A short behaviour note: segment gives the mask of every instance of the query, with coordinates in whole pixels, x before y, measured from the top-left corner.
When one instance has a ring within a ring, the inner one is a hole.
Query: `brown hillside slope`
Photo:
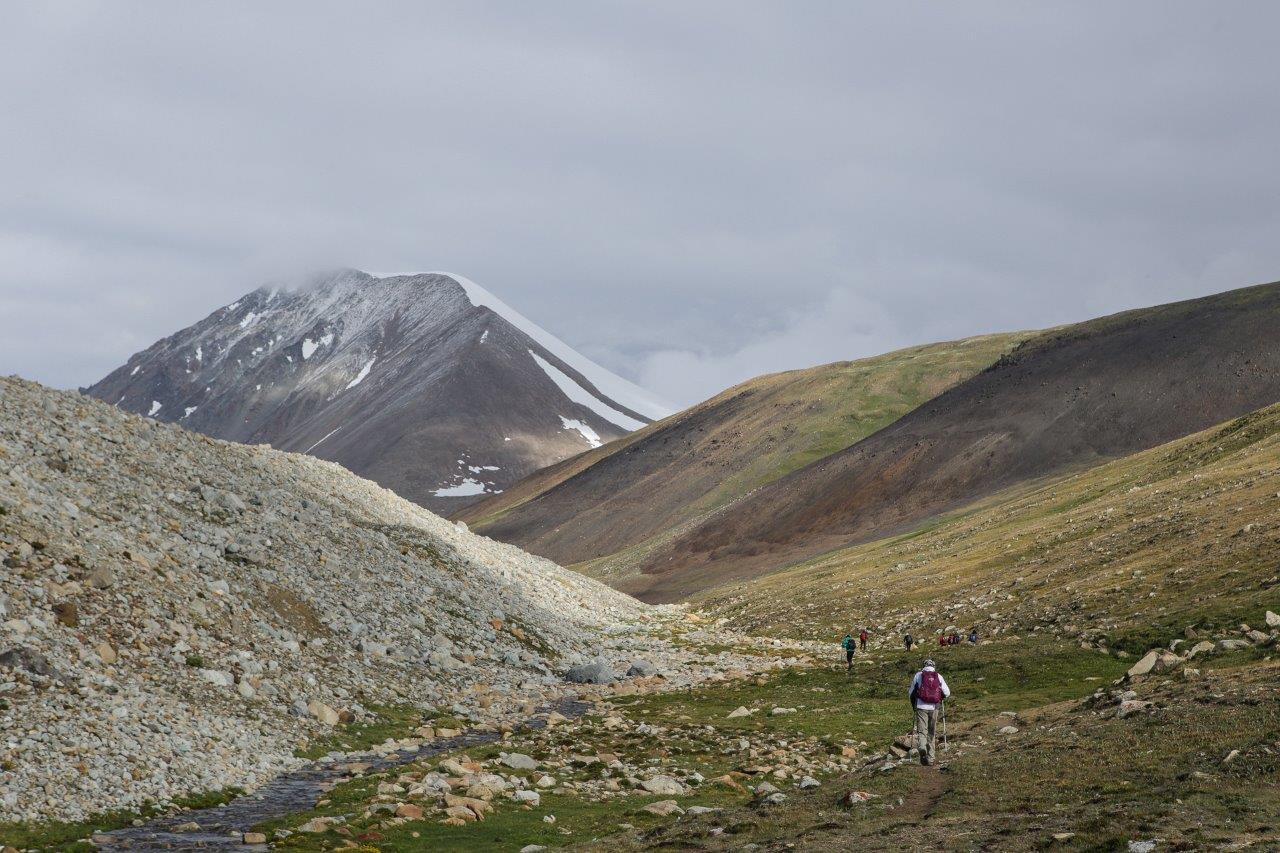
[[[673,600],[736,578],[750,577],[850,543],[881,537],[1019,482],[1128,454],[1169,441],[1280,400],[1280,285],[1269,284],[1180,303],[1133,311],[1044,333],[1027,342],[990,369],[940,395],[873,436],[771,484],[650,555],[643,567],[650,581],[632,588],[647,600]]]
[[[1013,487],[939,519],[926,529],[845,548],[765,577],[708,591],[693,600],[737,628],[750,631],[788,630],[795,636],[833,639],[853,625],[869,624],[878,640],[894,647],[907,630],[936,649],[935,635],[947,626],[977,627],[984,638],[1006,633],[1047,635],[1137,653],[1182,637],[1188,625],[1209,636],[1220,630],[1236,631],[1242,620],[1269,631],[1263,613],[1280,609],[1280,404],[1181,439],[1080,472]]]
[[[1028,332],[985,336],[911,348],[871,358],[764,376],[731,388],[710,400],[635,433],[531,475],[500,495],[466,508],[455,516],[483,533],[569,565],[604,558],[612,570],[599,573],[612,582],[658,541],[763,485],[862,439],[949,387],[986,368],[1028,336]]]

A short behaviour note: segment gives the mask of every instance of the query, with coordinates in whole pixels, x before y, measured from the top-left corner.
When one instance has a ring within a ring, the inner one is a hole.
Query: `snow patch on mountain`
[[[618,376],[583,356],[571,347],[524,316],[481,286],[467,278],[450,272],[433,271],[408,273],[368,273],[377,278],[390,278],[402,276],[429,274],[448,276],[462,287],[473,305],[488,308],[522,331],[586,379],[602,394],[631,410],[656,421],[671,414],[675,409],[646,390]],[[632,417],[630,423],[644,425]],[[622,424],[612,418],[612,422]]]
[[[314,341],[308,337],[304,339],[301,346],[303,359],[308,360],[316,351],[322,347],[328,347],[332,345],[334,338],[333,333],[327,333]]]
[[[581,434],[591,447],[594,448],[602,446],[602,442],[598,434],[587,424],[580,420],[567,418],[563,416],[559,416],[565,430],[576,431]]]
[[[455,486],[438,489],[434,492],[435,496],[440,497],[463,497],[474,496],[486,493],[486,485],[478,480],[467,477],[463,479],[461,483]]]
[[[361,369],[355,378],[350,381],[346,387],[347,390],[358,386],[369,374],[376,360],[376,356],[368,361]]]
[[[538,365],[571,401],[584,406],[606,420],[630,431],[643,428],[646,424],[620,412],[605,404],[567,375],[532,351],[528,350],[529,354]]]

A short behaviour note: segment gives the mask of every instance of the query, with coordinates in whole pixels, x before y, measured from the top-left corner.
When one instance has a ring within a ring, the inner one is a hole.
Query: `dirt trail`
[[[916,769],[917,780],[896,813],[897,817],[902,820],[919,824],[928,820],[933,814],[939,802],[948,788],[948,773],[943,768],[936,765],[931,767],[922,766]]]

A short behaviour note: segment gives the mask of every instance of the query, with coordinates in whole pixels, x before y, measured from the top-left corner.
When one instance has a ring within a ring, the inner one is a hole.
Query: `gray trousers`
[[[935,738],[938,716],[938,709],[927,710],[917,707],[915,713],[916,745],[921,757],[922,761],[927,760],[931,764],[935,758]]]

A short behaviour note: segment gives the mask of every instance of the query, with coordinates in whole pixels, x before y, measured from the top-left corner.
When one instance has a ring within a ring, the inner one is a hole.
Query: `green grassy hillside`
[[[732,388],[703,403],[624,438],[533,475],[505,493],[463,510],[457,517],[484,533],[603,577],[625,588],[629,567],[675,531],[704,518],[756,489],[867,437],[943,391],[985,369],[1027,337],[1029,333],[1007,333],[914,347],[870,358],[759,377]]]
[[[894,640],[905,630],[925,639],[947,626],[977,626],[983,635],[1034,631],[1139,651],[1184,635],[1187,626],[1220,627],[1243,619],[1259,625],[1265,609],[1280,609],[1280,406],[1273,406],[1218,427],[1096,468],[1009,490],[904,535],[847,548],[763,578],[703,594],[697,603],[750,630],[828,638],[874,613],[876,629]]]

